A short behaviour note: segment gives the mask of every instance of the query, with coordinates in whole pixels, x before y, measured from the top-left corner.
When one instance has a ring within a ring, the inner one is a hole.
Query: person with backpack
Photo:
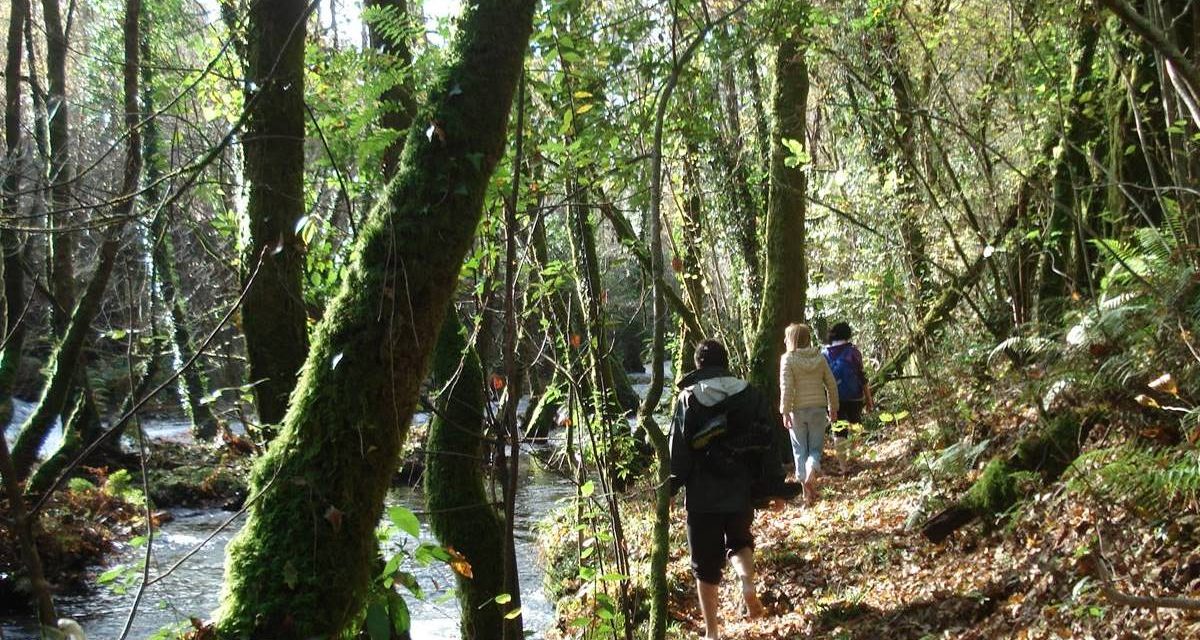
[[[824,351],[824,355],[836,380],[840,404],[839,416],[850,424],[861,424],[864,409],[868,412],[873,411],[873,398],[869,382],[865,374],[862,355],[858,348],[851,342],[852,330],[847,322],[838,322],[831,327],[829,334],[829,344]],[[834,436],[839,437],[845,433],[845,429],[834,428]]]
[[[780,360],[780,413],[783,417],[784,426],[789,429],[796,475],[802,482],[805,503],[810,504],[816,499],[825,430],[832,423],[837,421],[839,406],[839,393],[836,381],[827,362],[819,350],[811,346],[811,329],[807,324],[792,323],[785,330],[786,351]]]
[[[681,379],[670,436],[670,494],[684,488],[688,545],[707,640],[719,639],[720,625],[718,590],[727,557],[739,578],[747,617],[759,618],[766,612],[757,595],[755,583],[754,540],[751,530],[757,488],[764,480],[783,476],[773,445],[773,433],[777,426],[768,401],[758,389],[728,371],[728,353],[720,342],[708,339],[696,346],[694,358],[696,369]]]

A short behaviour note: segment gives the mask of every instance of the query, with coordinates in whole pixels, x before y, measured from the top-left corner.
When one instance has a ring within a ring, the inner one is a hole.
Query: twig
[[[1099,550],[1090,555],[1091,564],[1100,587],[1101,593],[1112,603],[1130,607],[1155,609],[1162,608],[1188,610],[1200,610],[1200,600],[1182,597],[1166,596],[1138,596],[1127,594],[1116,589],[1113,585],[1112,576],[1105,559],[1105,546],[1103,536],[1097,536]]]

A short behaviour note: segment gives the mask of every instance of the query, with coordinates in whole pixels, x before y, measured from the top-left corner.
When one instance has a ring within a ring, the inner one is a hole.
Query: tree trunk
[[[7,169],[4,178],[0,214],[9,219],[17,219],[19,214],[21,182],[22,173],[29,164],[24,161],[25,147],[22,134],[21,109],[21,72],[25,25],[29,11],[28,0],[14,0],[10,9],[5,66],[5,162]],[[0,249],[3,253],[2,263],[4,304],[2,310],[5,314],[3,352],[0,356],[0,404],[7,405],[11,400],[11,390],[23,353],[25,330],[24,316],[26,302],[23,266],[21,262],[21,243],[15,230],[6,227],[0,230]],[[0,424],[8,425],[7,417]]]
[[[49,175],[51,207],[46,219],[49,233],[48,283],[53,299],[51,310],[52,323],[57,337],[65,335],[75,301],[74,265],[72,251],[76,243],[73,233],[65,230],[73,217],[70,212],[74,204],[72,193],[74,174],[70,145],[70,108],[67,100],[66,69],[68,50],[68,37],[63,24],[58,0],[42,0],[44,25],[46,36],[46,60],[48,80],[48,130],[50,149]],[[22,465],[15,449],[13,453],[19,473]]]
[[[776,121],[771,143],[769,206],[766,221],[766,273],[763,299],[750,366],[750,379],[777,407],[779,390],[778,377],[779,360],[784,350],[784,328],[791,323],[804,321],[807,285],[807,268],[805,230],[806,198],[806,167],[786,167],[787,149],[782,143],[786,138],[804,143],[806,137],[807,98],[809,83],[805,54],[806,36],[800,32],[785,35],[777,48],[775,91],[771,102]]]
[[[689,142],[687,155],[684,161],[683,184],[683,202],[680,208],[683,224],[681,239],[682,251],[679,273],[689,307],[699,316],[704,308],[705,295],[701,249],[703,204],[697,169],[691,159],[699,156],[699,149],[693,142]],[[675,358],[675,374],[677,379],[694,369],[694,346],[706,337],[701,334],[696,334],[689,331],[686,323],[680,322],[679,349]],[[754,210],[744,211],[743,215],[753,220]],[[747,293],[758,290],[748,286]]]
[[[244,263],[247,278],[262,261],[258,273],[244,300],[242,313],[250,380],[255,383],[254,390],[260,423],[277,426],[282,420],[307,351],[307,322],[302,289],[304,254],[295,227],[305,211],[304,170],[305,107],[304,102],[304,51],[309,3],[304,0],[261,0],[249,4],[247,66],[250,83],[245,97],[249,115],[243,142],[245,161],[244,175],[249,188],[247,207],[250,235]],[[268,439],[274,432],[273,426],[264,430]]]
[[[13,0],[10,7],[5,66],[5,134],[7,170],[3,185],[2,214],[16,219],[19,203],[20,175],[27,163],[22,161],[23,151],[21,124],[20,76],[25,24],[29,10],[27,0]],[[0,313],[4,313],[4,350],[0,360],[0,425],[8,425],[12,414],[11,391],[23,349],[24,335],[23,321],[24,301],[23,273],[19,264],[20,247],[14,231],[5,229],[0,232],[0,245],[4,253],[0,266],[4,282],[4,304],[0,306]],[[33,530],[6,438],[0,438],[0,468],[12,529],[16,535],[21,559],[26,569],[29,587],[36,604],[38,621],[44,628],[56,625],[57,616],[41,563]]]
[[[932,542],[941,542],[953,532],[979,518],[993,518],[1003,514],[1027,493],[1018,473],[1036,473],[1043,484],[1054,481],[1065,471],[1079,454],[1082,445],[1094,423],[1092,418],[1071,414],[1065,414],[1051,418],[1030,435],[1017,442],[1010,454],[993,458],[961,499],[928,520],[922,529],[922,534]]]
[[[180,362],[191,361],[196,351],[189,326],[191,319],[187,309],[187,302],[181,292],[174,243],[170,227],[179,211],[174,205],[169,205],[165,210],[159,211],[151,222],[149,243],[150,249],[149,261],[152,266],[158,296],[169,313],[171,338]],[[207,379],[199,362],[183,371],[178,388],[183,407],[191,423],[194,438],[199,441],[211,440],[216,436],[217,420],[210,403],[205,402],[209,392]],[[145,196],[147,203],[156,206],[161,198],[161,190],[158,186],[165,160],[160,155],[160,138],[157,119],[153,118],[143,124],[144,156],[147,184]],[[154,24],[149,11],[143,11],[142,54],[142,107],[146,113],[154,113],[154,65],[151,60],[151,28]]]
[[[485,489],[483,473],[484,403],[484,377],[474,345],[468,345],[452,304],[439,335],[431,371],[433,386],[444,389],[437,400],[438,409],[431,424],[426,444],[425,492],[431,527],[443,546],[452,548],[463,555],[471,568],[469,577],[456,572],[457,592],[461,615],[461,635],[464,640],[501,639],[505,632],[504,608],[493,600],[506,591],[504,564],[504,521],[493,506]]]
[[[532,0],[482,0],[467,6],[450,60],[457,61],[440,75],[423,120],[437,124],[431,134],[410,129],[399,175],[391,183],[386,205],[376,209],[361,231],[344,284],[320,324],[280,434],[257,465],[250,482],[255,499],[245,527],[229,545],[222,605],[216,628],[222,638],[335,636],[359,616],[377,548],[374,532],[431,353],[465,255],[474,236],[489,178],[503,151],[506,123],[532,26]]]
[[[1070,267],[1070,254],[1077,218],[1082,215],[1081,195],[1088,187],[1090,172],[1085,146],[1098,137],[1097,122],[1087,109],[1089,101],[1096,102],[1096,85],[1092,71],[1099,35],[1098,25],[1091,18],[1084,18],[1078,33],[1072,73],[1073,82],[1062,124],[1061,148],[1054,169],[1051,211],[1042,242],[1037,309],[1037,322],[1046,330],[1056,327],[1061,319],[1069,290],[1083,283],[1071,283],[1073,271]],[[1084,252],[1082,238],[1078,238],[1079,250]]]

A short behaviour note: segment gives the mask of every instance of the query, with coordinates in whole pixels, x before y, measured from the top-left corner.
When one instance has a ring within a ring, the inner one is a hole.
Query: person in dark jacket
[[[830,344],[824,349],[824,355],[836,380],[840,403],[839,416],[852,424],[861,424],[864,410],[869,413],[873,410],[873,397],[869,382],[864,370],[862,353],[851,341],[852,329],[847,322],[838,322],[831,327],[829,334]],[[835,430],[835,436],[842,436],[844,432]]]
[[[763,616],[765,610],[756,593],[753,536],[751,532],[754,509],[751,487],[757,476],[749,465],[717,457],[713,451],[716,447],[705,447],[702,440],[716,430],[740,428],[746,420],[773,420],[771,408],[765,397],[752,386],[729,373],[727,352],[720,342],[705,339],[695,350],[695,370],[682,378],[670,436],[671,494],[684,487],[688,539],[692,567],[708,640],[719,638],[720,626],[718,588],[727,557],[740,578],[746,614],[751,618]],[[768,455],[775,465],[779,464],[779,455]]]

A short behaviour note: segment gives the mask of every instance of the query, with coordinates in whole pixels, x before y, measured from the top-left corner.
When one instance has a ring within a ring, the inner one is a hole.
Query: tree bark
[[[15,218],[18,212],[21,173],[25,167],[21,125],[21,105],[20,74],[22,63],[25,24],[29,10],[27,0],[13,0],[10,7],[5,66],[5,134],[7,170],[3,185],[3,215]],[[4,313],[4,351],[0,359],[0,425],[7,425],[12,415],[11,392],[23,348],[24,336],[23,320],[24,302],[23,272],[18,262],[20,249],[15,232],[5,228],[0,233],[0,245],[4,253],[0,266],[4,283],[4,304],[0,306],[0,313]],[[0,473],[20,554],[28,576],[30,590],[36,604],[38,621],[44,628],[56,625],[57,616],[36,544],[36,540],[6,438],[0,438]]]
[[[1079,454],[1081,446],[1094,423],[1094,419],[1069,413],[1050,418],[1032,433],[1016,443],[1009,454],[993,457],[980,476],[959,500],[928,520],[922,529],[922,534],[932,542],[941,542],[953,532],[979,518],[997,517],[1026,495],[1016,474],[1023,472],[1037,472],[1043,482],[1051,482],[1061,476]]]
[[[1077,251],[1086,252],[1085,241],[1076,231],[1076,219],[1082,215],[1081,194],[1087,188],[1085,179],[1091,175],[1084,146],[1098,137],[1096,118],[1088,114],[1088,103],[1097,100],[1092,70],[1099,36],[1099,28],[1092,19],[1084,18],[1079,28],[1072,74],[1072,85],[1063,122],[1059,155],[1054,168],[1051,211],[1043,239],[1037,306],[1037,321],[1046,331],[1057,326],[1065,309],[1066,298],[1071,288],[1080,284],[1071,282],[1073,271],[1070,267],[1071,246],[1074,238]]]
[[[704,308],[705,294],[701,248],[703,204],[697,169],[691,159],[699,156],[699,148],[692,142],[688,142],[688,154],[684,161],[683,180],[683,201],[680,209],[683,225],[681,240],[682,250],[679,273],[690,309],[698,316]],[[690,332],[686,322],[680,322],[679,349],[675,358],[675,373],[677,379],[694,369],[694,359],[695,345],[706,337],[701,334]],[[744,213],[753,219],[755,213],[751,210]],[[747,288],[746,292],[754,292],[755,288]]]
[[[457,593],[461,615],[461,637],[465,640],[498,640],[504,636],[504,608],[493,600],[506,591],[504,566],[505,544],[504,520],[492,505],[485,489],[483,473],[484,403],[484,377],[475,346],[467,343],[460,323],[451,305],[439,335],[432,367],[432,384],[444,389],[437,401],[438,410],[431,424],[426,444],[425,492],[431,527],[443,546],[452,548],[464,556],[470,567],[470,576],[456,572]]]
[[[245,163],[244,175],[249,188],[247,207],[250,237],[245,256],[246,278],[261,259],[260,270],[246,297],[242,311],[250,381],[255,382],[254,393],[261,424],[276,425],[282,420],[308,348],[307,321],[302,289],[304,253],[295,228],[305,211],[304,172],[305,107],[304,102],[304,51],[309,4],[306,0],[261,0],[249,4],[247,66],[250,83],[244,96],[250,111],[243,140]],[[275,432],[272,425],[264,431],[268,439]]]
[[[532,26],[532,0],[482,0],[467,6],[450,59],[456,61],[440,75],[421,121],[431,125],[410,130],[398,177],[390,185],[386,205],[377,208],[361,230],[345,282],[320,324],[280,434],[257,465],[250,481],[256,500],[243,529],[229,546],[223,599],[216,626],[220,638],[329,637],[342,631],[360,614],[377,547],[374,531],[431,353],[465,255],[474,236],[489,178],[503,151],[506,123]]]
[[[29,164],[24,161],[25,151],[22,132],[22,109],[20,77],[25,36],[24,29],[29,13],[28,0],[13,0],[10,10],[5,66],[5,154],[7,169],[4,179],[0,213],[6,218],[16,219],[19,214],[21,182],[22,173]],[[15,231],[7,227],[0,230],[0,249],[3,253],[3,276],[4,348],[0,360],[0,405],[11,402],[11,389],[23,352],[25,333],[24,315],[26,302],[23,264],[21,264],[21,243]],[[0,424],[8,424],[7,417]]]

